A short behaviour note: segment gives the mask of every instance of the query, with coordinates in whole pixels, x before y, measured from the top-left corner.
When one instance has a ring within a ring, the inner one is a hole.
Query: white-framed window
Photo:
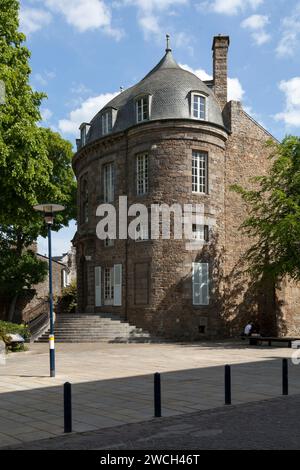
[[[104,202],[109,203],[114,201],[114,164],[112,163],[108,163],[103,166],[103,178],[104,198]]]
[[[104,304],[107,305],[113,305],[114,299],[114,268],[110,267],[106,267],[105,269],[104,267]]]
[[[62,288],[66,288],[69,284],[69,276],[67,270],[63,269],[62,272]]]
[[[122,305],[122,264],[117,264],[112,267],[105,267],[104,269],[100,266],[95,266],[95,307],[101,307],[103,303],[103,305],[120,306]],[[102,275],[103,277],[103,292],[102,289]],[[102,291],[103,293],[103,302],[102,299]]]
[[[207,112],[207,104],[206,97],[203,95],[195,93],[192,93],[192,114],[193,118],[201,120],[206,120]]]
[[[208,154],[205,152],[197,151],[193,151],[192,154],[192,191],[196,193],[200,193],[205,194],[208,192]]]
[[[86,145],[87,141],[87,137],[88,131],[90,127],[90,124],[86,123],[82,123],[80,127],[80,143],[81,147],[85,145]]]
[[[192,266],[192,281],[193,301],[193,305],[209,305],[209,263],[204,263],[194,262]]]
[[[209,227],[206,225],[193,224],[192,226],[193,240],[208,242],[209,240]]]
[[[149,175],[148,154],[144,153],[146,154],[141,154],[137,155],[136,160],[136,171],[137,195],[143,195],[148,193],[149,179]]]
[[[145,97],[138,98],[136,101],[136,121],[137,123],[149,120],[149,96],[143,96]]]
[[[112,130],[112,113],[109,109],[109,111],[105,111],[102,115],[102,135],[105,135],[111,132]]]

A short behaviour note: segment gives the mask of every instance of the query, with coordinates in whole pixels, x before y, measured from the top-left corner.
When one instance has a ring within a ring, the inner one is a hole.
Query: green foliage
[[[77,301],[77,286],[75,281],[73,281],[70,285],[63,289],[63,291],[60,300],[60,309],[64,312],[66,312],[71,313],[76,311]]]
[[[15,249],[6,249],[2,250],[3,246],[0,242],[0,296],[6,297],[10,297],[21,293],[25,287],[28,289],[33,285],[43,281],[47,275],[48,267],[47,262],[40,260],[31,250],[24,251],[20,256]]]
[[[267,275],[277,280],[287,275],[296,280],[300,279],[300,137],[289,136],[285,138],[281,144],[270,142],[272,166],[268,175],[255,178],[254,181],[258,189],[246,190],[238,185],[231,188],[240,194],[248,207],[248,216],[242,226],[245,233],[252,238],[254,243],[245,256],[250,265],[250,270],[257,275]]]
[[[59,203],[66,206],[66,210],[57,216],[52,230],[58,230],[76,216],[75,203],[76,184],[71,163],[73,153],[71,144],[49,129],[40,128],[39,123],[41,119],[39,107],[46,95],[32,90],[29,81],[31,71],[29,65],[30,52],[24,45],[25,36],[18,31],[19,2],[15,0],[0,0],[0,79],[4,82],[6,90],[5,104],[0,106],[0,267],[0,291],[10,291],[12,296],[20,292],[22,284],[24,289],[37,281],[41,282],[45,274],[45,266],[30,253],[23,253],[39,235],[46,236],[46,228],[42,216],[33,210],[32,205],[47,202]]]
[[[0,321],[0,338],[4,341],[8,348],[14,352],[24,351],[26,349],[25,348],[24,344],[18,344],[11,346],[9,344],[9,334],[18,334],[22,336],[25,340],[29,340],[30,336],[29,328],[25,325],[21,325],[8,322]]]

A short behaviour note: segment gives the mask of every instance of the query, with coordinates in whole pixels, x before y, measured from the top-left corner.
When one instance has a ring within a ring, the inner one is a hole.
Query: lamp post
[[[32,207],[37,211],[43,213],[45,222],[48,228],[48,248],[49,270],[49,300],[50,322],[49,348],[50,360],[50,377],[55,377],[55,351],[54,328],[53,305],[52,271],[52,255],[51,232],[51,227],[54,222],[54,214],[57,212],[62,211],[66,208],[64,206],[56,204],[42,204]]]

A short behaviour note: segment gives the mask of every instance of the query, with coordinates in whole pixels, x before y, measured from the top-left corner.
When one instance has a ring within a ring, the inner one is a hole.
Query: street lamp
[[[49,270],[49,299],[50,321],[49,349],[50,357],[50,377],[55,377],[55,353],[54,330],[53,305],[52,271],[52,257],[51,234],[51,227],[54,222],[54,213],[62,211],[66,208],[64,206],[56,204],[42,204],[40,205],[34,205],[33,209],[44,214],[44,220],[48,227],[48,248]]]

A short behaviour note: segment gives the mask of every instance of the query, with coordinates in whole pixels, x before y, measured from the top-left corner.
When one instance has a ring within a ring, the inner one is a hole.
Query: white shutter
[[[114,265],[114,306],[121,306],[122,304],[122,264],[116,264],[118,265]]]
[[[102,306],[101,285],[101,267],[97,266],[99,267],[95,267],[95,305],[96,307],[100,307]]]
[[[193,285],[193,305],[209,305],[209,263],[193,263],[192,283]]]

